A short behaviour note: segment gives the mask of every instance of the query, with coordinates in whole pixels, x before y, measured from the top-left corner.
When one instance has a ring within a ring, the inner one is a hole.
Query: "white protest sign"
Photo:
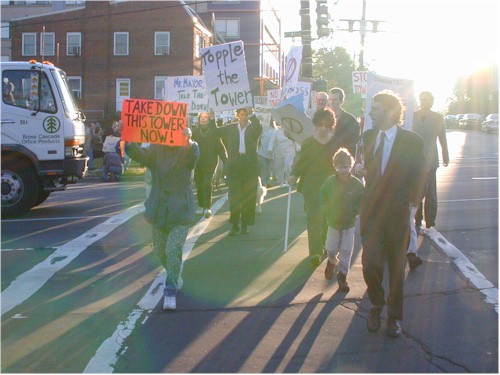
[[[287,86],[289,87],[283,89],[283,98],[289,98],[296,95],[301,93],[304,94],[304,108],[309,108],[310,99],[311,91],[311,83],[309,82],[298,81],[295,86]]]
[[[254,104],[260,104],[266,106],[268,105],[268,100],[267,96],[254,96]]]
[[[209,95],[209,99],[211,108],[216,111],[220,111],[253,106],[252,99],[247,73],[243,42],[240,41],[230,43],[222,44],[202,49],[202,61],[204,74]]]
[[[367,88],[364,123],[364,131],[372,128],[372,122],[369,114],[371,107],[372,97],[379,92],[385,90],[390,90],[397,94],[401,97],[405,110],[405,114],[403,124],[404,124],[403,128],[410,130],[412,129],[413,109],[413,104],[414,100],[413,96],[414,90],[414,81],[405,79],[387,77],[378,75],[370,71],[367,78]]]
[[[266,105],[258,104],[254,104],[254,110],[255,114],[261,123],[264,128],[270,127],[269,126],[271,117],[272,117],[269,111],[270,107]]]
[[[209,112],[209,106],[208,93],[206,88],[205,77],[203,76],[173,76],[171,77],[167,77],[165,81],[166,93],[166,101],[173,102],[184,102],[188,103],[188,113]]]
[[[108,152],[116,152],[116,148],[117,142],[121,141],[120,140],[120,137],[111,136],[107,136],[104,141],[103,146],[103,152],[107,153]]]
[[[367,88],[367,77],[369,72],[367,71],[353,71],[352,73],[353,93],[360,93],[362,98],[366,98]]]
[[[267,93],[267,101],[269,106],[274,108],[278,106],[282,99],[281,96],[281,90],[279,89],[275,89],[273,90],[268,90]]]
[[[289,137],[300,145],[301,145],[304,139],[314,134],[315,129],[311,119],[306,116],[303,112],[301,112],[295,107],[291,105],[286,105],[279,108],[268,109],[275,121],[288,132]]]
[[[296,86],[299,78],[300,69],[302,57],[302,52],[303,46],[293,46],[290,50],[286,58],[285,73],[285,80],[283,86],[283,93],[290,87]]]

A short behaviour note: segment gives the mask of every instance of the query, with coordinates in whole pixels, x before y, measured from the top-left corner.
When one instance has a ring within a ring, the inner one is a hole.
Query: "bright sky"
[[[366,0],[366,19],[380,20],[379,29],[384,32],[374,33],[366,32],[364,61],[373,70],[382,75],[415,80],[415,94],[427,89],[433,92],[436,99],[434,109],[439,110],[446,107],[446,100],[450,95],[458,77],[466,75],[481,67],[488,66],[494,61],[498,62],[500,51],[499,29],[500,17],[500,1],[494,0]],[[341,46],[347,49],[358,65],[360,45],[360,32],[351,33],[337,29],[347,27],[347,22],[339,22],[338,19],[360,19],[362,15],[363,0],[328,0],[328,7],[334,19],[333,25],[334,31],[333,36],[313,43],[313,49],[323,46]],[[282,13],[284,21],[284,31],[295,31],[300,29],[300,0],[277,0],[274,4],[282,4],[287,13]],[[315,37],[315,14],[316,0],[310,0],[312,33]],[[296,39],[295,44],[300,44],[300,40]],[[367,29],[372,30],[369,23]]]

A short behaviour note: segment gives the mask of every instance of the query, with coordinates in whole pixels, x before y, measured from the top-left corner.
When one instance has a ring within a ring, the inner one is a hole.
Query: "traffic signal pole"
[[[301,17],[302,42],[303,48],[302,53],[301,76],[308,78],[312,78],[312,57],[311,38],[311,34],[310,11],[309,0],[303,1],[301,0],[301,7],[300,11]]]

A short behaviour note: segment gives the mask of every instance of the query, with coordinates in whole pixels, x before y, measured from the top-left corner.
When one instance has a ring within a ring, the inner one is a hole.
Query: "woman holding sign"
[[[167,272],[164,293],[163,310],[176,310],[176,298],[178,283],[182,261],[182,251],[188,232],[188,228],[194,219],[194,198],[191,187],[191,175],[200,154],[198,144],[191,140],[191,132],[190,128],[184,128],[183,133],[188,139],[187,146],[169,146],[158,144],[152,144],[147,148],[141,148],[138,143],[126,143],[126,152],[131,158],[150,169],[153,177],[151,192],[145,203],[145,217],[153,226],[153,251],[157,253],[163,266]]]

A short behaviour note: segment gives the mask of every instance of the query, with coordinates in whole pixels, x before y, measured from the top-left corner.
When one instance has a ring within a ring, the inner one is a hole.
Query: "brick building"
[[[242,1],[228,0],[224,1],[185,1],[197,12],[207,25],[213,23],[216,36],[221,37],[227,42],[242,40],[245,46],[245,54],[249,81],[251,90],[254,95],[264,94],[265,90],[279,88],[282,78],[282,43],[281,16],[272,0]]]
[[[11,20],[12,60],[49,60],[66,71],[69,84],[88,119],[101,120],[110,116],[120,110],[123,99],[129,98],[161,99],[165,76],[192,75],[202,75],[201,58],[201,48],[209,46],[212,34],[193,10],[182,1],[87,1],[82,7],[52,13],[47,15]]]

